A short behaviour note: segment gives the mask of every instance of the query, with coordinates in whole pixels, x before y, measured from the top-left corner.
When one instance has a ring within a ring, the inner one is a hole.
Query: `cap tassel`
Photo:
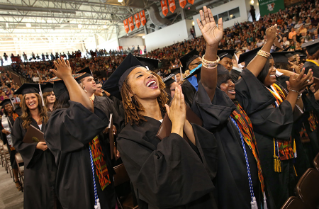
[[[43,96],[41,86],[39,82],[39,90],[40,90],[39,94],[41,98],[42,102],[42,106],[44,107],[45,106]]]
[[[180,71],[181,81],[183,81],[183,77],[182,68],[180,66]]]

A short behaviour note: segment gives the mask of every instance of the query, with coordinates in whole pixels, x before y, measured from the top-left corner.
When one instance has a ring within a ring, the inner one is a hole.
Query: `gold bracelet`
[[[257,55],[267,58],[270,56],[270,53],[263,50],[259,50],[257,54]]]
[[[205,55],[203,55],[202,60],[202,65],[206,68],[216,68],[220,60],[219,56],[217,56],[217,60],[213,61],[209,61],[205,59]]]

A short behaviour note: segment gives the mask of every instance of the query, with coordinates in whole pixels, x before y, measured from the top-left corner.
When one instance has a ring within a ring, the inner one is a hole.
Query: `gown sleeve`
[[[234,104],[225,93],[218,88],[216,88],[215,94],[212,102],[201,83],[199,83],[197,92],[193,101],[192,110],[202,119],[203,123],[203,127],[208,130],[211,131],[226,123],[233,110],[236,108]]]
[[[171,208],[184,205],[200,198],[212,191],[214,187],[212,182],[200,159],[184,139],[180,136],[173,133],[159,142],[156,146],[148,142],[150,139],[143,133],[130,129],[123,129],[118,140],[118,148],[127,171],[137,193],[138,198],[148,203],[150,206],[158,208]]]
[[[291,105],[288,101],[283,101],[279,107],[275,108],[271,105],[275,102],[275,99],[269,91],[264,86],[249,70],[245,69],[242,73],[242,78],[237,82],[235,86],[236,90],[236,99],[242,106],[251,120],[255,131],[260,134],[279,139],[286,140],[290,138],[293,125],[293,111]]]
[[[66,152],[71,152],[82,148],[101,132],[103,131],[108,124],[108,118],[103,112],[96,108],[94,108],[94,113],[90,111],[81,104],[76,102],[69,101],[71,107],[67,108],[59,109],[53,112],[46,126],[45,137],[47,144],[50,149],[57,150],[62,150]]]
[[[242,80],[241,78],[238,82],[237,81],[235,86],[236,92],[236,99],[241,105],[247,114],[249,115],[254,113],[265,108],[271,104],[275,103],[275,99],[269,91],[248,69],[244,69],[242,73],[241,72]]]
[[[23,142],[24,134],[22,130],[22,122],[20,118],[17,118],[13,125],[12,138],[14,148],[20,153],[23,159],[24,163],[24,164],[27,168],[31,168],[34,163],[38,160],[41,155],[42,150],[40,150],[36,149],[37,143],[25,143]]]

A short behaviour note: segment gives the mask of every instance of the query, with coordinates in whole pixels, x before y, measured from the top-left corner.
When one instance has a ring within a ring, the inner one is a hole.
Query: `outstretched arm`
[[[248,64],[246,68],[249,70],[257,77],[265,65],[266,64],[267,58],[259,55],[257,54],[253,60]],[[261,50],[270,53],[271,46],[272,46],[277,35],[277,26],[275,23],[275,25],[271,27],[266,30],[267,41],[265,45],[263,46]]]
[[[207,9],[205,5],[200,12],[201,22],[197,18],[197,23],[199,27],[206,42],[206,49],[205,60],[210,61],[217,61],[217,55],[218,45],[223,36],[223,26],[222,17],[218,21],[218,27],[216,24],[210,9]],[[201,82],[203,86],[208,94],[211,100],[213,100],[217,83],[217,67],[213,68],[207,68],[203,65],[201,69]]]

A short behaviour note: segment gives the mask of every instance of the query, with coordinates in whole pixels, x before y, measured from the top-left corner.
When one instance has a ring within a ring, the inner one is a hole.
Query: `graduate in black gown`
[[[293,164],[297,156],[295,139],[291,137],[293,129],[294,123],[293,113],[299,92],[312,82],[312,75],[310,72],[307,76],[303,77],[304,73],[291,76],[287,84],[289,92],[286,97],[282,90],[276,83],[276,72],[273,59],[270,59],[270,49],[276,37],[276,25],[267,29],[266,33],[267,37],[267,42],[259,52],[259,48],[243,54],[239,57],[239,62],[245,61],[247,67],[241,74],[242,78],[236,84],[236,98],[251,119],[255,133],[262,168],[268,193],[269,208],[280,208],[289,196],[293,195],[293,191],[296,183],[296,172]]]
[[[24,84],[14,93],[23,95],[21,103],[22,111],[22,115],[15,120],[13,127],[12,135],[13,145],[17,152],[21,153],[24,163],[24,209],[45,208],[54,208],[56,205],[56,199],[54,193],[54,188],[56,169],[53,156],[46,144],[46,142],[24,143],[23,140],[27,130],[31,125],[40,130],[45,132],[45,125],[48,120],[46,109],[42,104],[42,99],[39,94],[39,84]]]
[[[245,209],[267,207],[263,192],[265,191],[264,182],[254,135],[251,123],[248,117],[239,104],[232,101],[235,97],[235,88],[228,71],[221,65],[217,65],[217,47],[219,42],[223,36],[223,26],[221,18],[217,27],[213,18],[204,19],[204,17],[212,17],[211,11],[205,7],[204,12],[201,11],[201,23],[197,22],[200,28],[206,41],[206,54],[202,60],[201,81],[192,108],[196,114],[202,118],[204,127],[215,135],[218,143],[218,169],[216,181],[218,208],[236,208]],[[215,61],[214,66],[209,66],[205,63]]]
[[[309,41],[306,43],[302,44],[302,48],[305,48],[306,50],[307,55],[307,59],[303,66],[306,70],[305,72],[307,73],[309,69],[312,69],[314,77],[319,78],[319,38],[313,41]]]
[[[47,109],[48,117],[50,117],[53,111],[56,100],[56,97],[53,90],[53,84],[49,83],[44,84],[46,85],[42,85],[42,89],[43,95],[44,103]]]
[[[0,105],[3,109],[3,113],[4,113],[1,118],[1,123],[0,127],[1,133],[1,138],[3,142],[7,145],[10,156],[10,162],[14,179],[15,185],[16,183],[16,188],[20,191],[22,190],[22,186],[20,180],[19,182],[18,173],[18,169],[17,164],[15,158],[16,151],[14,147],[13,148],[12,135],[12,131],[14,123],[14,122],[19,116],[14,110],[12,103],[10,99],[6,99],[2,101]]]
[[[53,79],[54,83],[53,89],[57,98],[56,110],[52,114],[48,122],[45,134],[45,138],[48,146],[54,156],[57,167],[57,171],[55,184],[57,196],[61,204],[62,208],[96,208],[109,209],[113,208],[113,197],[108,195],[108,191],[107,187],[111,184],[111,171],[103,157],[103,152],[100,141],[101,137],[99,134],[105,129],[110,119],[100,110],[94,107],[92,102],[71,74],[71,68],[69,62],[61,58],[54,62],[55,66],[58,70],[52,70],[56,76],[63,80]],[[75,78],[84,74],[75,74]]]
[[[133,56],[129,54],[104,85],[103,89],[117,96],[122,99],[125,111],[126,125],[119,135],[117,142],[121,157],[133,185],[140,209],[154,208],[217,208],[212,192],[214,191],[213,179],[216,174],[216,143],[213,135],[198,125],[191,124],[185,119],[186,115],[186,108],[181,88],[177,86],[171,107],[165,106],[168,100],[165,90],[165,86],[158,75],[148,70]],[[172,123],[172,130],[170,135],[162,140],[156,137],[166,110]],[[187,135],[189,142],[182,138],[183,134]]]

